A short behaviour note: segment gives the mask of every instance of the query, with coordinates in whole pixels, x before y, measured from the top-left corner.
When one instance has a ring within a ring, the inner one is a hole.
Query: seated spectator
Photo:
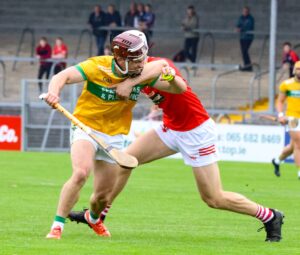
[[[111,4],[109,4],[107,10],[107,25],[112,28],[120,27],[122,26],[121,21],[121,17],[120,13],[116,10],[115,5]],[[123,31],[121,30],[117,30],[113,29],[115,30],[111,30],[110,39],[111,39],[110,41],[116,36]]]
[[[292,50],[292,46],[290,42],[285,42],[283,45],[283,54],[282,59],[283,69],[288,69],[289,71],[289,77],[293,77],[293,71],[295,63],[299,60],[299,58],[295,51]]]
[[[125,16],[124,23],[125,26],[134,27],[135,17],[136,19],[137,13],[137,8],[136,3],[132,2],[130,5],[130,9],[129,10],[126,14]]]
[[[40,61],[38,73],[38,78],[39,80],[43,78],[44,74],[46,74],[46,79],[49,79],[50,71],[52,63],[51,62],[43,61],[51,58],[51,46],[49,45],[46,37],[41,37],[38,45],[36,48],[36,57],[40,59]],[[38,83],[39,87],[39,92],[42,93],[43,91],[42,87],[43,83],[41,82]]]
[[[88,23],[91,27],[96,40],[97,52],[97,56],[105,54],[104,53],[104,47],[107,36],[107,31],[105,30],[101,30],[101,26],[102,27],[107,25],[106,16],[106,14],[102,9],[100,5],[97,5],[94,7],[94,11],[90,14],[89,18]]]
[[[199,27],[199,20],[194,7],[192,5],[187,8],[187,15],[184,19],[182,23],[182,25],[184,33],[185,40],[184,44],[185,58],[190,60],[193,63],[197,62],[196,61],[197,54],[197,50],[199,39],[199,33],[192,30],[200,28]]]
[[[52,53],[52,58],[55,59],[66,59],[68,54],[68,49],[66,45],[64,43],[62,38],[61,37],[57,37],[55,41],[55,44]],[[58,62],[60,63],[55,63],[54,74],[56,74],[65,69],[66,67],[66,63],[64,62]]]
[[[142,17],[141,18],[140,24],[141,28],[141,31],[144,32],[147,38],[148,42],[150,41],[150,37],[152,37],[152,32],[151,30],[155,22],[155,15],[152,11],[152,7],[150,4],[146,4],[144,9],[144,13]]]

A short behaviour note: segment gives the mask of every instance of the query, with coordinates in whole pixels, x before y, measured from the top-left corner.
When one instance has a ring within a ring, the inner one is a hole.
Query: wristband
[[[176,73],[174,69],[172,68],[171,67],[170,72],[169,74],[162,74],[161,76],[162,80],[167,81],[169,82],[174,80]]]
[[[168,74],[170,75],[162,74],[162,80],[170,82],[170,81],[174,80],[175,76]]]

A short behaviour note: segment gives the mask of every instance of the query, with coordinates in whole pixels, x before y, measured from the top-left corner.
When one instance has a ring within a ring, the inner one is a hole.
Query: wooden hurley
[[[94,141],[96,141],[105,153],[113,160],[121,166],[127,168],[134,168],[138,166],[138,162],[136,158],[135,157],[128,154],[127,153],[117,149],[108,144],[102,139],[96,136],[92,131],[92,129],[87,126],[80,121],[73,115],[61,105],[58,103],[52,106],[52,107],[59,111],[70,120],[73,124],[74,125],[78,127],[91,137]],[[44,95],[40,95],[40,99],[43,99]]]
[[[298,126],[299,120],[299,119],[292,117],[290,117],[285,119],[286,124],[291,128],[296,128]],[[270,115],[262,115],[260,116],[259,117],[259,118],[268,120],[276,122],[278,122],[278,118],[274,116]]]

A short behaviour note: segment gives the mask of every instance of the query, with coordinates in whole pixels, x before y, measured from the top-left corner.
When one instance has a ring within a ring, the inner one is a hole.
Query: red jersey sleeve
[[[295,62],[299,61],[299,58],[297,54],[293,51],[291,51],[290,54],[291,57],[293,62],[295,63]]]

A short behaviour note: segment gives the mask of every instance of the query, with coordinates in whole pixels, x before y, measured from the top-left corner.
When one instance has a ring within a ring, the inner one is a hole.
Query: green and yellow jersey
[[[298,118],[300,118],[300,82],[296,81],[295,78],[290,78],[281,83],[279,87],[279,91],[285,94],[287,98],[286,101],[287,103],[286,116]]]
[[[142,85],[136,85],[131,92],[129,100],[121,100],[117,97],[115,88],[112,88],[112,86],[123,81],[127,77],[120,77],[115,71],[115,63],[112,56],[100,56],[96,57],[93,57],[83,62],[79,63],[76,67],[82,75],[85,81],[83,90],[79,98],[73,115],[85,124],[93,129],[109,135],[126,134],[129,132],[132,119],[132,109],[136,103],[138,96],[139,96]]]

